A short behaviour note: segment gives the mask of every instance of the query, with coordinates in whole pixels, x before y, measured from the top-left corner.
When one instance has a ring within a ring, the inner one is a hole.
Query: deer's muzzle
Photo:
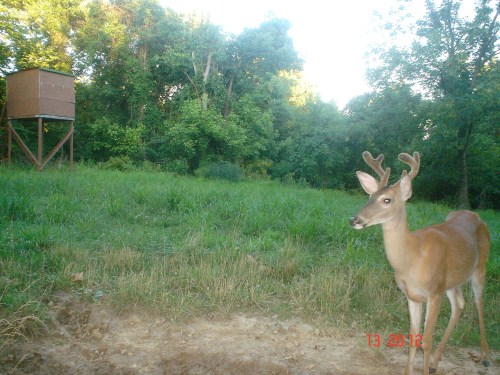
[[[350,224],[353,228],[357,229],[361,229],[365,227],[367,225],[363,221],[359,216],[355,216],[350,218]]]

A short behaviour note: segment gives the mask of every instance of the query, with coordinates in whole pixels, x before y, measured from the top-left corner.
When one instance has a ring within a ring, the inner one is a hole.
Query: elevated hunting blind
[[[30,160],[41,171],[68,140],[70,141],[70,170],[72,169],[73,155],[73,140],[75,109],[75,98],[74,79],[73,75],[43,68],[36,68],[12,73],[6,76],[7,92],[7,101],[6,105],[7,113],[8,161],[10,165],[13,137],[22,150]],[[12,120],[22,120],[24,119],[38,119],[38,153],[37,158],[28,148],[14,128]],[[49,154],[44,158],[43,151],[43,136],[44,130],[43,119],[50,119],[51,123],[69,121],[69,130],[59,141]]]

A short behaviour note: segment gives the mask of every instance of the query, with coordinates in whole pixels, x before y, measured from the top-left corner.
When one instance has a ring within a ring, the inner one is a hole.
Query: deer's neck
[[[392,267],[397,271],[401,271],[409,268],[408,266],[412,263],[415,255],[413,250],[415,247],[416,238],[408,229],[406,213],[406,209],[403,207],[400,215],[396,218],[388,222],[382,224],[385,249],[388,260]]]

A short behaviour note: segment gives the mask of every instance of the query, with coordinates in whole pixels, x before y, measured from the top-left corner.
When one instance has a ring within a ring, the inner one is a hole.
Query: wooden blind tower
[[[33,164],[41,171],[68,140],[70,141],[70,171],[72,170],[73,158],[73,141],[75,110],[75,98],[74,79],[73,75],[43,68],[37,68],[12,73],[6,76],[7,92],[7,113],[8,161],[10,165],[12,148],[12,137],[17,142],[22,150]],[[43,148],[43,119],[48,119],[60,121],[69,121],[69,130],[44,159]],[[19,119],[38,119],[38,151],[36,156],[32,153],[20,137],[14,128],[13,121]]]

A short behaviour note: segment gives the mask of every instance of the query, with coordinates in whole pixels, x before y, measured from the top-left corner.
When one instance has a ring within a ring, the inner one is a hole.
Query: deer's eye
[[[382,201],[386,204],[390,204],[391,203],[391,199],[387,198],[386,198]]]

